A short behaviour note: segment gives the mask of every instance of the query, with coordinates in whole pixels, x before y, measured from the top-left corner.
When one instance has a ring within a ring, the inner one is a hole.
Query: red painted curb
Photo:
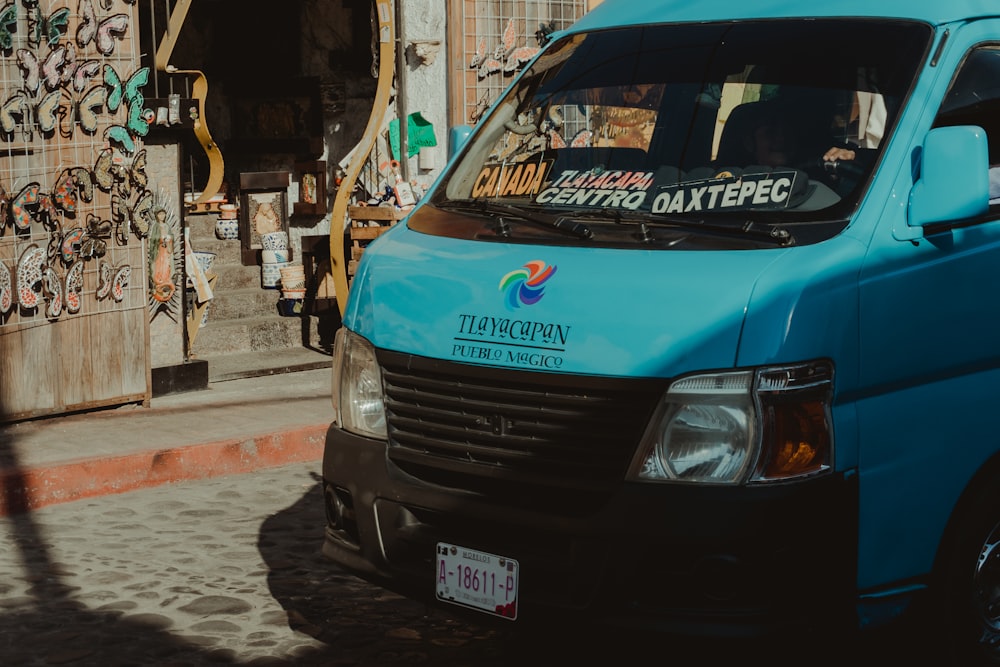
[[[0,517],[26,512],[49,505],[146,488],[179,481],[201,479],[246,472],[290,463],[321,459],[328,423],[275,433],[174,448],[146,451],[111,457],[81,460],[27,469],[0,470]]]

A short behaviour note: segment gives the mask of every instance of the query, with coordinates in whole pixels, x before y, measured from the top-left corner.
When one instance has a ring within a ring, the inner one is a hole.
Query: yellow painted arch
[[[344,232],[347,222],[347,211],[353,191],[361,170],[382,128],[391,97],[395,67],[395,28],[393,20],[394,11],[391,1],[378,1],[377,8],[379,51],[379,64],[377,89],[372,111],[364,134],[354,151],[353,158],[347,168],[334,200],[331,218],[330,248],[331,268],[338,307],[343,316],[349,291],[344,244]]]
[[[155,66],[157,70],[172,74],[187,74],[196,76],[192,87],[192,94],[198,103],[198,119],[193,130],[196,137],[209,160],[209,176],[200,196],[194,203],[203,203],[211,199],[218,191],[224,180],[224,158],[210,134],[205,113],[205,103],[208,86],[207,79],[203,72],[196,70],[180,70],[168,63],[179,34],[193,0],[178,0],[172,11],[163,37],[155,55]]]

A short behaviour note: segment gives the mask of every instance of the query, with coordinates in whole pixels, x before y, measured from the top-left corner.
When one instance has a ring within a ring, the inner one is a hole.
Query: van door
[[[992,205],[987,215],[970,220],[946,221],[925,229],[924,237],[910,242],[887,238],[887,228],[899,220],[882,220],[862,273],[860,289],[860,387],[858,399],[860,488],[859,585],[861,589],[928,574],[932,567],[941,535],[957,500],[972,475],[996,451],[1000,441],[995,402],[1000,375],[1000,205]],[[994,43],[955,52],[956,76],[948,78],[943,59],[936,89],[948,88],[935,118],[935,126],[977,125],[987,130],[991,162],[1000,161],[1000,46]],[[1000,36],[1000,21],[983,21],[975,28]],[[904,215],[905,207],[890,204],[885,209],[887,216]]]

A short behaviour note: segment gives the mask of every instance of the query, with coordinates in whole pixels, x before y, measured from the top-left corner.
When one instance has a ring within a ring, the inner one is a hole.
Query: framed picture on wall
[[[327,211],[326,202],[326,161],[310,161],[297,163],[295,167],[299,185],[299,201],[294,202],[292,212],[296,215],[325,215]]]
[[[284,232],[287,237],[289,227],[288,188],[290,177],[289,172],[255,172],[241,174],[240,209],[240,234],[243,265],[259,264],[259,251],[264,248],[263,236],[273,232]]]

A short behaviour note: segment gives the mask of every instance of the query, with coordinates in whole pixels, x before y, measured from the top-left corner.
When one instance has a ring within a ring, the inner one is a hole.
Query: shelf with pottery
[[[349,276],[353,276],[367,243],[387,231],[400,220],[407,216],[410,210],[400,209],[394,206],[348,206],[348,213],[351,223],[349,229],[349,233],[352,244],[351,255],[347,270]]]

